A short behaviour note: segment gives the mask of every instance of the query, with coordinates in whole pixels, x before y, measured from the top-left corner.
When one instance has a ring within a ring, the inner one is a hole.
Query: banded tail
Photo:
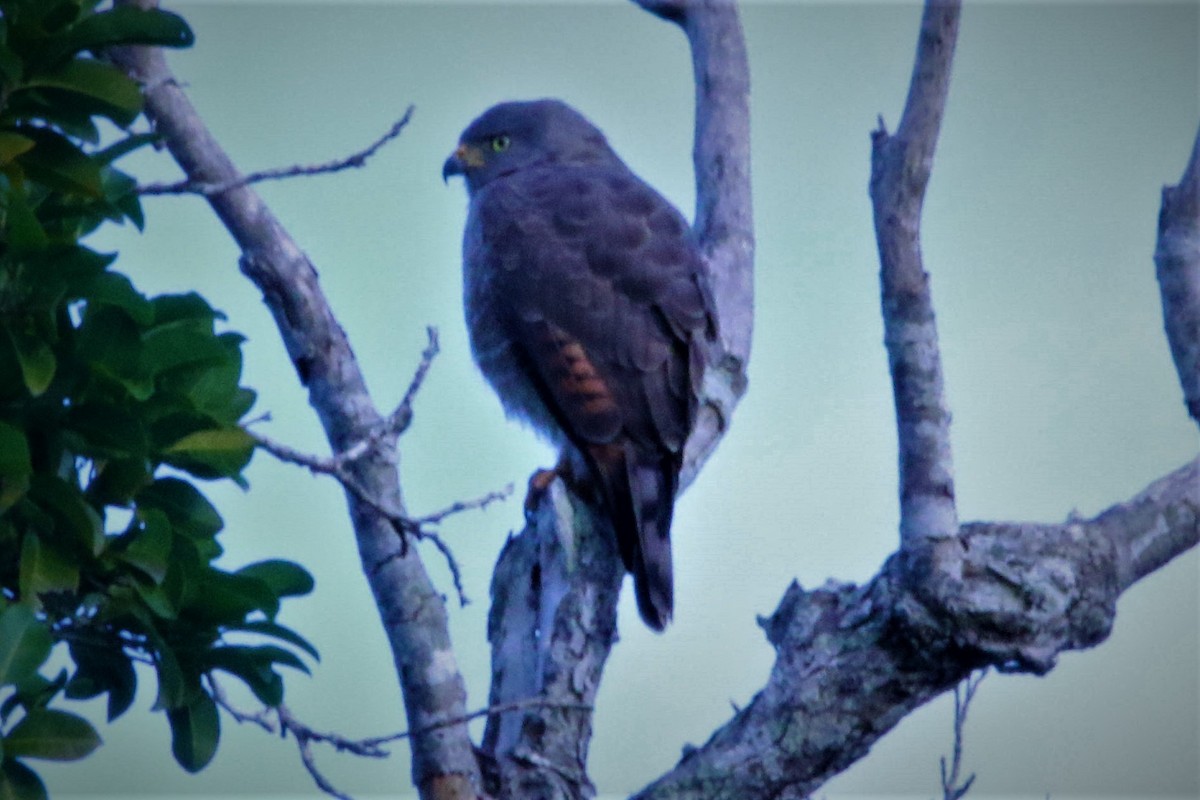
[[[665,458],[651,453],[641,453],[633,443],[628,442],[621,446],[604,446],[591,448],[591,454],[601,486],[601,493],[610,514],[620,554],[626,568],[632,574],[639,613],[646,624],[657,632],[664,630],[673,614],[673,577],[670,532],[679,468],[673,453]]]

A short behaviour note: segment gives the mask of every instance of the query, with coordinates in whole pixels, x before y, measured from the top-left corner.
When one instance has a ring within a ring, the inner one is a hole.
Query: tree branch
[[[640,800],[685,800],[803,798],[861,757],[903,717],[989,663],[1010,671],[1047,672],[1063,650],[1092,647],[1108,636],[1127,565],[1137,559],[1129,544],[1153,535],[1173,557],[1196,545],[1200,530],[1200,458],[1093,519],[1053,525],[1022,523],[972,523],[962,527],[963,579],[947,606],[931,607],[909,588],[901,553],[892,556],[872,581],[863,587],[833,582],[810,592],[793,583],[773,615],[760,621],[778,655],[766,687],[701,747],[690,750],[673,770],[635,796]]]
[[[397,137],[410,121],[414,108],[410,105],[401,118],[392,125],[387,132],[366,148],[348,156],[319,164],[309,165],[296,165],[289,167],[268,169],[233,178],[217,183],[198,183],[189,179],[170,184],[160,183],[146,185],[138,188],[138,194],[145,196],[191,194],[206,196],[218,195],[231,189],[266,181],[336,172],[364,166],[367,160],[387,143]]]
[[[241,269],[263,293],[293,364],[322,423],[332,451],[342,453],[377,430],[384,421],[372,403],[350,345],[318,285],[316,270],[252,188],[244,185],[205,197],[242,250]],[[465,709],[465,688],[450,645],[445,605],[413,548],[402,554],[390,521],[376,508],[349,491],[347,497],[362,563],[389,640],[411,728],[420,730],[445,719],[461,716]],[[146,112],[190,182],[218,185],[237,179],[239,174],[172,77],[161,52],[153,47],[115,48],[110,56],[144,87]],[[413,779],[423,798],[475,798],[481,777],[465,723],[413,737]],[[394,448],[389,454],[372,453],[347,465],[355,481],[384,507],[403,511]],[[154,0],[123,0],[125,4],[152,8]]]
[[[946,402],[933,304],[920,250],[920,214],[946,99],[959,16],[959,2],[927,2],[922,20],[917,54],[905,108],[896,135],[889,135],[882,125],[872,134],[872,169],[870,187],[881,266],[882,306],[898,431],[901,520],[900,529],[902,546],[911,549],[921,542],[955,537],[958,530],[950,439],[950,414]]]
[[[833,582],[808,593],[793,582],[773,616],[761,622],[778,656],[767,685],[702,747],[689,749],[675,768],[635,796],[641,800],[803,798],[858,759],[905,715],[985,666],[1041,674],[1052,668],[1060,651],[1095,646],[1110,633],[1119,592],[1191,547],[1200,539],[1200,458],[1091,520],[1059,524],[957,523],[949,433],[933,308],[919,247],[919,216],[945,100],[958,18],[958,3],[927,3],[909,97],[897,135],[889,136],[882,126],[873,136],[872,195],[881,260],[883,308],[900,439],[901,546],[866,587]]]
[[[634,0],[644,8],[679,25],[687,37],[692,58],[696,109],[693,154],[697,203],[693,227],[704,255],[718,318],[720,345],[709,359],[697,422],[687,443],[680,487],[688,486],[717,445],[731,423],[734,408],[745,393],[753,327],[753,288],[754,236],[750,156],[749,67],[740,20],[734,0],[697,0],[693,2],[663,2],[659,0]]]
[[[1198,131],[1191,155],[1179,184],[1163,188],[1155,261],[1163,308],[1165,330],[1183,390],[1185,403],[1192,418],[1200,425],[1200,131]]]

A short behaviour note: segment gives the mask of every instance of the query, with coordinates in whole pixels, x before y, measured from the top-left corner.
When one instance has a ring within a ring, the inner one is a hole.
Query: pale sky
[[[968,4],[925,216],[923,246],[941,332],[961,518],[1056,521],[1128,498],[1198,452],[1164,340],[1152,256],[1160,188],[1179,179],[1200,115],[1200,12],[1194,3]],[[772,612],[789,582],[866,581],[897,544],[895,445],[868,195],[869,133],[879,113],[894,127],[905,95],[920,14],[916,4],[750,3],[743,12],[751,61],[758,297],[750,389],[720,450],[679,504],[674,530],[677,620],[661,637],[640,625],[627,587],[616,645],[599,698],[590,772],[601,794],[630,793],[672,766],[685,743],[701,743],[763,684],[773,656],[754,618]],[[691,76],[685,41],[676,29],[617,0],[547,4],[179,3],[198,34],[196,47],[169,59],[215,134],[243,170],[325,161],[364,147],[414,103],[412,125],[361,171],[262,186],[262,193],[314,262],[382,409],[398,403],[423,347],[425,324],[439,326],[443,350],[416,405],[416,424],[402,441],[403,487],[416,515],[525,479],[555,456],[528,431],[508,421],[470,361],[461,311],[459,246],[467,199],[461,185],[442,186],[439,169],[465,124],[498,100],[559,96],[593,119],[631,166],[691,216]],[[990,676],[981,689],[968,726],[966,768],[979,774],[971,796],[1197,796],[1200,713],[1200,564],[1192,551],[1123,596],[1113,636],[1091,652],[1066,654],[1050,677]],[[337,486],[258,454],[247,473],[252,490],[210,487],[226,521],[226,566],[279,556],[305,563],[318,580],[314,595],[288,604],[281,619],[306,635],[323,654],[312,678],[287,674],[287,703],[309,725],[357,737],[403,729],[398,687]],[[237,271],[235,246],[198,199],[149,198],[146,234],[120,230],[93,243],[123,252],[118,264],[147,293],[199,290],[247,337],[245,383],[261,393],[255,411],[272,413],[264,434],[321,453],[325,442],[256,291]],[[165,718],[151,713],[153,678],[144,673],[135,710],[101,732],[107,744],[85,763],[41,768],[53,794],[313,795],[292,744],[224,718],[221,748],[209,769],[189,777],[171,761]],[[474,709],[486,703],[488,671],[485,624],[491,568],[507,533],[522,526],[520,499],[448,521],[442,534],[459,556],[472,606],[451,609],[453,634]],[[916,712],[821,795],[935,796],[939,757],[951,748],[951,710],[946,697]],[[411,791],[405,746],[378,764],[317,748],[318,763],[336,785],[357,796]],[[146,182],[177,175],[165,155],[146,151],[124,165]],[[433,550],[426,562],[447,593],[452,585]]]

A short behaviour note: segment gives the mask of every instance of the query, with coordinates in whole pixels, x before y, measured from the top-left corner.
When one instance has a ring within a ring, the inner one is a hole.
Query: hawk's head
[[[545,164],[602,163],[618,160],[602,133],[578,112],[559,100],[544,99],[535,101],[507,102],[493,106],[471,123],[461,135],[457,149],[443,164],[443,179],[456,175],[464,176],[469,192],[473,193],[492,181],[528,167]]]

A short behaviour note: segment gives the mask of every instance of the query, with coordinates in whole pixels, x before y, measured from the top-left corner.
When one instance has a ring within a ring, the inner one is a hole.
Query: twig
[[[530,708],[545,707],[590,712],[594,708],[587,704],[561,703],[537,697],[487,707],[440,721],[416,730],[403,731],[390,735],[360,739],[351,739],[336,733],[316,731],[297,718],[285,704],[255,712],[242,711],[231,703],[218,683],[209,675],[207,679],[215,702],[239,723],[251,723],[274,735],[276,727],[268,715],[273,711],[279,722],[279,734],[285,738],[290,733],[296,742],[302,763],[319,789],[329,795],[344,800],[353,799],[334,787],[317,767],[311,745],[317,743],[331,745],[337,752],[347,752],[357,756],[380,759],[389,757],[390,753],[383,745],[425,734],[439,729],[461,724],[483,717]]]
[[[426,326],[428,342],[414,375],[400,403],[394,411],[389,415],[385,431],[395,435],[402,434],[411,424],[413,413],[412,408],[413,402],[425,379],[434,359],[440,351],[438,332],[437,328],[433,326]]]
[[[454,502],[449,506],[437,512],[417,518],[415,522],[421,525],[430,524],[437,525],[449,516],[469,510],[482,510],[492,503],[508,499],[513,494],[514,485],[510,482],[502,490],[489,492],[483,496],[470,500]]]
[[[959,779],[961,770],[965,725],[970,704],[980,684],[987,675],[986,668],[970,675],[954,689],[954,701],[953,748],[950,767],[948,772],[945,756],[940,759],[941,784],[943,800],[959,800],[967,794],[976,777],[972,772],[960,786]]]
[[[447,517],[467,510],[482,509],[495,502],[507,499],[513,492],[513,485],[509,484],[501,490],[493,491],[473,500],[457,501],[448,507],[432,514],[417,518],[413,518],[388,507],[365,490],[355,479],[345,464],[352,460],[345,452],[328,459],[304,453],[253,431],[246,431],[256,444],[282,461],[305,467],[314,473],[329,475],[339,481],[347,491],[386,519],[400,538],[401,546],[396,553],[376,565],[376,569],[407,553],[407,537],[411,535],[418,539],[431,542],[445,559],[461,606],[469,605],[470,599],[466,596],[460,567],[450,548],[430,526],[437,526]],[[426,351],[401,408],[411,401],[429,363],[437,351],[436,331],[430,327],[430,346]],[[362,441],[354,449],[361,447]]]
[[[272,734],[276,733],[276,728],[269,716],[270,709],[266,708],[256,712],[244,712],[232,704],[228,699],[223,689],[210,673],[206,676],[213,698],[217,705],[231,715],[238,724],[246,723],[253,724]]]
[[[401,732],[386,736],[363,740],[363,743],[377,746],[392,741],[396,741],[427,733],[437,729],[467,722],[480,718],[532,708],[546,708],[590,712],[594,710],[592,705],[581,703],[563,703],[539,697],[533,697],[506,703],[489,706],[415,730]]]
[[[387,132],[366,148],[349,156],[320,164],[294,166],[264,170],[216,183],[209,183],[186,180],[168,184],[162,183],[147,184],[138,188],[138,194],[145,196],[193,194],[211,197],[238,187],[260,182],[300,176],[309,176],[340,171],[353,167],[360,167],[384,145],[397,137],[409,122],[415,108],[410,104],[401,118],[394,123]]]
[[[290,732],[296,741],[302,763],[319,789],[329,795],[344,800],[353,800],[350,796],[336,789],[320,771],[315,762],[311,747],[312,742],[329,743],[339,751],[347,751],[363,757],[384,758],[388,753],[377,748],[364,747],[362,743],[347,739],[337,734],[317,732],[294,717],[286,706],[282,704],[275,709],[285,735]]]

